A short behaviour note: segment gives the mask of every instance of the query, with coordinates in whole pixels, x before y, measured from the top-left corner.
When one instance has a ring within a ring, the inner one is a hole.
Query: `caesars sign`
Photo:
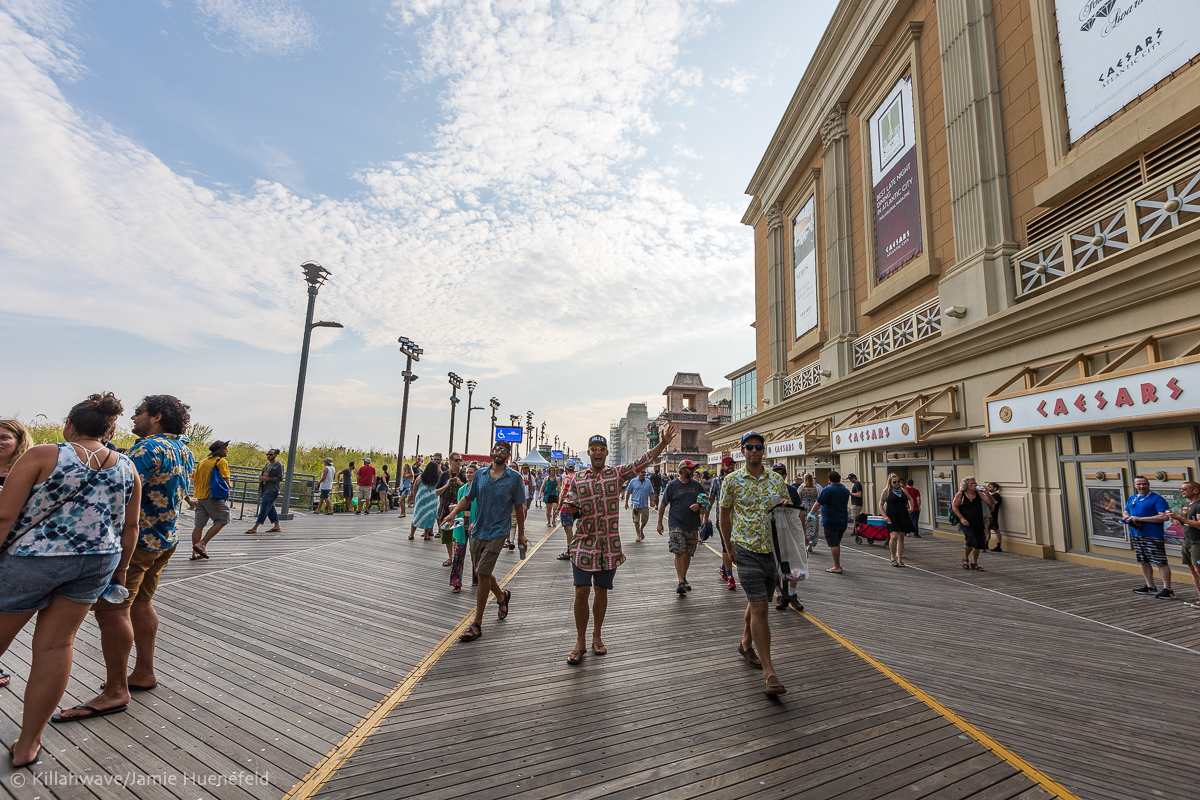
[[[818,299],[815,243],[814,196],[805,205],[793,221],[794,253],[794,283],[795,337],[798,338],[818,326]]]
[[[1200,53],[1200,5],[1194,0],[1055,0],[1056,18],[1071,142],[1077,141],[1097,125]]]
[[[835,452],[853,450],[861,450],[898,444],[915,443],[917,439],[917,424],[915,415],[906,415],[871,423],[834,430],[832,434],[833,441],[832,448]]]
[[[1200,411],[1200,359],[1151,369],[1141,368],[1097,379],[1084,379],[1040,390],[1001,396],[987,401],[988,431],[992,434],[1029,430],[1099,425],[1109,422],[1190,414]]]
[[[915,129],[911,78],[905,77],[900,80],[870,119],[872,178],[875,215],[875,232],[877,280],[882,280],[922,252]]]

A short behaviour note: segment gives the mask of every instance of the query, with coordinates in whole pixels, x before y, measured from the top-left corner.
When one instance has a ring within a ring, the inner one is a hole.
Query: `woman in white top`
[[[331,497],[335,473],[333,466],[333,459],[328,457],[324,459],[324,465],[319,479],[318,486],[320,497],[316,511],[319,515],[322,507],[326,508],[326,514],[332,515],[333,513],[331,502]]]
[[[64,425],[64,443],[34,446],[20,458],[8,475],[0,501],[0,654],[5,651],[27,622],[37,613],[29,678],[25,692],[21,735],[10,749],[13,767],[27,766],[37,760],[45,725],[65,692],[71,670],[74,636],[90,609],[111,582],[122,585],[138,536],[140,481],[130,459],[105,447],[101,439],[111,435],[123,406],[112,394],[94,395],[73,407]],[[100,711],[79,707],[76,716],[95,716],[125,709],[121,707]]]

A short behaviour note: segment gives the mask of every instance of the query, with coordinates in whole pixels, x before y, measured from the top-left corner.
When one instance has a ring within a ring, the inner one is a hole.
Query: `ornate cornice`
[[[768,231],[773,231],[781,229],[783,225],[782,203],[778,201],[769,206],[766,213],[768,227]]]
[[[839,103],[829,111],[822,123],[820,130],[824,148],[827,149],[840,140],[848,136],[847,116],[845,103]]]

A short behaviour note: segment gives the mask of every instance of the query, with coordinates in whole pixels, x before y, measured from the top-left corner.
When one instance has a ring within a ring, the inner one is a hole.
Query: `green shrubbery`
[[[295,468],[295,472],[319,475],[325,458],[332,458],[337,469],[342,469],[352,460],[361,465],[363,457],[370,457],[378,470],[385,464],[389,466],[392,476],[396,476],[394,452],[386,452],[376,449],[365,450],[349,448],[333,442],[322,442],[312,447],[301,446],[298,450]],[[254,442],[231,442],[227,458],[231,465],[259,468],[266,464],[266,447]],[[189,444],[198,461],[208,455],[208,443],[220,438],[210,426],[194,423],[188,430]],[[46,421],[42,420],[26,424],[35,445],[63,441],[62,425]],[[118,447],[127,448],[135,442],[136,436],[120,427],[111,442]],[[281,449],[280,460],[286,464],[287,453]]]

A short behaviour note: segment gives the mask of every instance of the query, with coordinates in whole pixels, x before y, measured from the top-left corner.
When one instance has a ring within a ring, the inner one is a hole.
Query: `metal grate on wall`
[[[1139,187],[1169,173],[1183,164],[1200,156],[1200,124],[1155,149],[1139,155],[1137,159],[1067,202],[1026,222],[1026,244],[1033,244],[1057,233],[1070,225],[1072,221],[1118,201]]]

